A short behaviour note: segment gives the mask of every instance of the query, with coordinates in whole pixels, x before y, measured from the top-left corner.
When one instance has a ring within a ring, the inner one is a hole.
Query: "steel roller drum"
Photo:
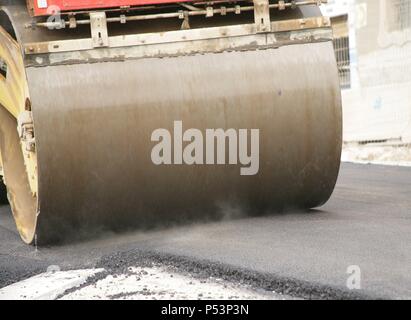
[[[339,168],[341,147],[341,116],[340,93],[333,49],[331,42],[290,46],[274,49],[116,62],[54,66],[27,69],[37,141],[39,194],[38,238],[44,240],[59,238],[71,231],[121,228],[125,226],[150,226],[154,224],[194,219],[217,218],[223,216],[228,207],[249,215],[290,208],[310,208],[322,205],[328,200],[334,188]],[[240,165],[178,165],[158,166],[152,163],[150,154],[155,143],[151,141],[151,132],[162,127],[173,133],[173,123],[176,119],[182,121],[184,129],[197,128],[204,132],[208,128],[260,129],[259,173],[253,176],[240,176]]]
[[[27,176],[16,126],[16,115],[0,107],[0,147],[10,202],[19,232],[26,243],[47,243],[87,236],[106,230],[142,229],[172,223],[276,213],[284,210],[313,208],[323,205],[332,194],[339,171],[342,135],[341,97],[336,62],[331,41],[317,41],[256,50],[247,49],[198,54],[143,58],[118,61],[48,64],[38,67],[25,65],[35,131],[38,192],[33,196]],[[240,174],[241,165],[155,165],[150,157],[155,144],[150,137],[154,131],[163,127],[172,133],[174,121],[182,121],[183,130],[194,128],[204,133],[207,129],[259,129],[259,172],[255,175],[245,176]],[[25,19],[20,7],[9,14],[16,20]],[[24,28],[20,28],[18,37],[27,42]]]

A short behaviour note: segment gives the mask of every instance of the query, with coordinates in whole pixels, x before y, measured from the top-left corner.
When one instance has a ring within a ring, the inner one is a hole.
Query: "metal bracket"
[[[190,26],[189,19],[188,11],[183,11],[181,15],[183,20],[181,27],[181,30],[187,30],[191,28]]]
[[[31,110],[26,106],[26,110],[20,113],[17,118],[17,129],[20,140],[24,161],[25,166],[30,188],[33,198],[37,195],[38,191],[37,174],[37,166],[36,145],[32,112],[28,110]]]
[[[206,18],[211,17],[215,16],[214,15],[214,11],[213,7],[209,6],[207,7],[206,8]]]
[[[280,0],[278,3],[279,6],[278,9],[279,10],[281,11],[286,9],[285,1],[284,0]],[[292,2],[292,6],[296,5],[295,4],[295,2]]]
[[[93,46],[94,48],[101,47],[107,47],[109,46],[109,42],[107,24],[106,13],[104,12],[91,12],[90,14],[91,36],[92,34]]]
[[[19,114],[19,115],[17,120],[18,124],[17,128],[19,136],[21,140],[21,142],[24,147],[25,151],[30,152],[34,152],[35,150],[35,143],[34,128],[32,115],[31,111],[24,111]]]
[[[77,23],[76,19],[74,15],[70,15],[69,18],[69,28],[72,29],[73,29],[77,27]]]
[[[254,4],[254,15],[257,32],[261,33],[266,32],[270,32],[271,30],[270,14],[269,7],[269,0],[253,0]]]

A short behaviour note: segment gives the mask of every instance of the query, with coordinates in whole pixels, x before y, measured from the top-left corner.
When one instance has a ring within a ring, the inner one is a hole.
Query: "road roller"
[[[338,71],[332,42],[333,36],[329,18],[322,16],[320,7],[325,1],[228,0],[49,0],[3,1],[0,8],[0,154],[8,198],[18,231],[24,243],[56,243],[102,232],[152,228],[162,225],[281,213],[290,210],[304,210],[321,206],[331,197],[339,171],[342,140],[341,98]]]

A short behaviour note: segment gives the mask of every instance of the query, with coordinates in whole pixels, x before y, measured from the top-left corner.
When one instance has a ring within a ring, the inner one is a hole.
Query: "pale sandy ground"
[[[411,166],[411,145],[405,146],[393,146],[375,145],[370,144],[366,145],[345,145],[343,149],[342,158],[342,162],[348,162],[370,164],[388,165],[399,166]]]

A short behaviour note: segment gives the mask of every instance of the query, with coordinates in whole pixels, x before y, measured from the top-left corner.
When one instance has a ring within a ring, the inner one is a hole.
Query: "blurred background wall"
[[[411,144],[411,0],[329,0],[329,4],[322,8],[324,14],[333,17],[334,30],[336,38],[335,42],[336,54],[339,67],[342,87],[344,124],[344,142],[349,143],[380,143],[398,145]],[[345,32],[342,26],[345,18],[347,28]]]

